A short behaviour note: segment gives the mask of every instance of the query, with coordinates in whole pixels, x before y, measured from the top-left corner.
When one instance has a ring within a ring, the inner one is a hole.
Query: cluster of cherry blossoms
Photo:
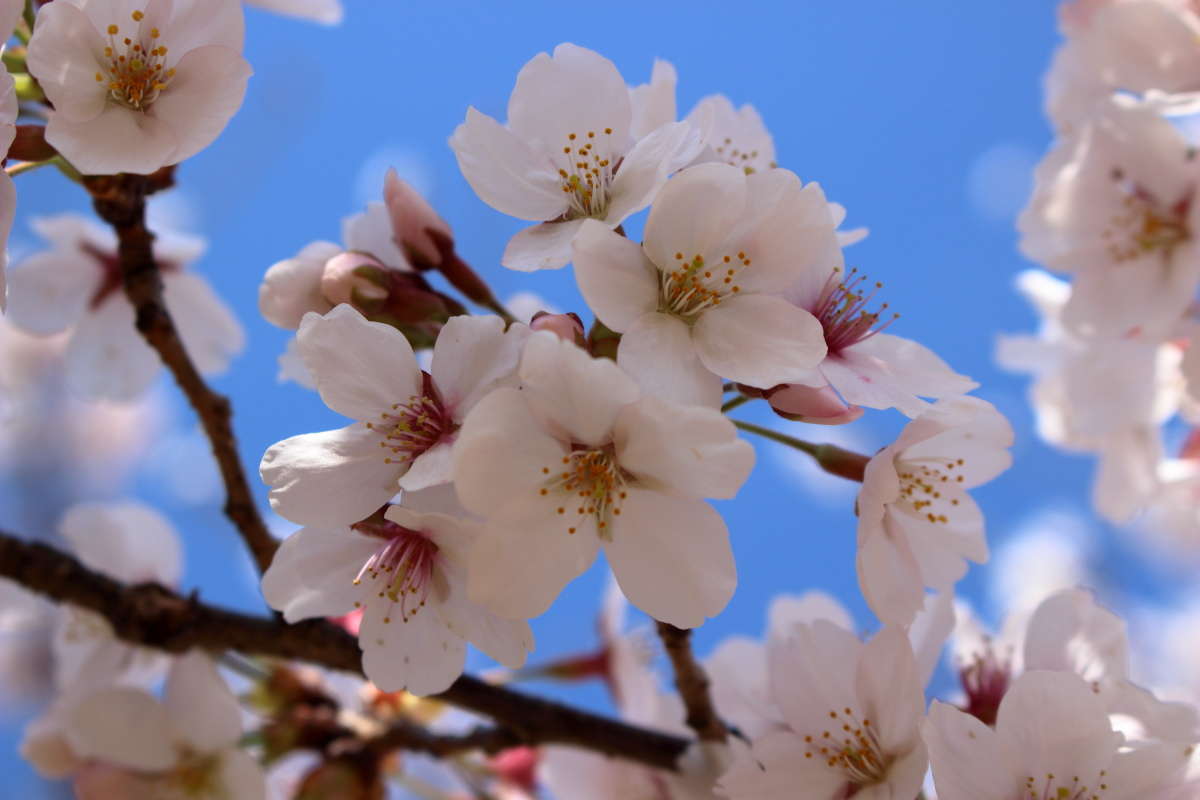
[[[1200,84],[1200,7],[1183,0],[1074,2],[1062,5],[1059,24],[1065,38],[1045,79],[1046,109],[1057,139],[1036,171],[1034,193],[1018,221],[1023,255],[1068,280],[1035,269],[1022,273],[1017,285],[1042,320],[1036,336],[1002,336],[997,355],[1003,367],[1033,375],[1031,397],[1041,438],[1056,446],[1097,456],[1092,503],[1098,513],[1117,524],[1139,519],[1147,532],[1172,551],[1194,552],[1200,523],[1195,500],[1200,496],[1200,463],[1190,428],[1196,421],[1200,360],[1192,343],[1196,336],[1195,301],[1200,279],[1200,254],[1196,251],[1198,166],[1195,157],[1193,118]]]
[[[532,224],[510,239],[498,263],[524,273],[570,268],[586,307],[562,312],[533,295],[503,303],[457,249],[455,228],[393,170],[379,201],[344,221],[341,243],[314,241],[265,270],[257,302],[266,321],[293,332],[279,375],[313,391],[343,425],[280,440],[263,453],[258,471],[272,512],[299,527],[280,542],[270,537],[239,466],[226,402],[205,385],[244,349],[243,327],[195,265],[204,242],[146,228],[145,198],[172,185],[175,166],[212,144],[241,104],[251,69],[243,55],[243,8],[237,0],[0,0],[0,23],[15,33],[3,98],[10,165],[0,181],[0,234],[12,227],[17,197],[10,175],[49,164],[86,189],[106,226],[69,213],[30,222],[47,246],[8,271],[4,328],[57,341],[65,389],[85,402],[139,403],[166,364],[197,411],[221,468],[230,516],[260,566],[262,600],[283,619],[247,618],[180,596],[184,549],[170,521],[139,502],[73,504],[56,526],[71,555],[20,549],[33,568],[1,559],[0,632],[50,631],[52,701],[26,729],[20,752],[44,777],[69,780],[78,798],[384,798],[389,783],[416,797],[816,800],[1128,800],[1200,798],[1200,711],[1133,682],[1125,624],[1080,587],[1051,594],[990,635],[953,593],[971,564],[990,558],[983,511],[970,493],[1007,470],[1014,433],[1006,418],[931,349],[897,334],[881,286],[845,257],[866,230],[841,230],[847,211],[777,160],[773,139],[758,111],[715,94],[679,115],[674,66],[656,61],[649,84],[630,86],[608,58],[570,43],[533,57],[518,73],[503,122],[470,108],[448,139],[464,179],[487,206]],[[1200,57],[1200,21],[1183,2],[1080,3],[1063,10],[1069,40],[1052,73],[1050,110],[1062,134],[1022,223],[1027,252],[1077,278],[1071,287],[1039,274],[1023,282],[1048,320],[1042,340],[1006,340],[1004,358],[1036,370],[1043,434],[1103,453],[1102,510],[1117,517],[1149,504],[1196,511],[1159,451],[1159,425],[1190,403],[1190,307],[1200,273],[1191,245],[1191,150],[1171,120],[1192,109],[1184,60]],[[865,636],[841,603],[817,591],[775,598],[761,640],[735,636],[697,661],[687,634],[727,608],[740,582],[730,529],[715,502],[734,500],[755,470],[755,449],[744,436],[763,436],[806,453],[825,471],[860,484],[854,504],[858,589],[878,621]],[[528,678],[603,679],[620,719],[603,723],[673,751],[631,754],[583,729],[542,731],[533,720],[550,705],[505,687]],[[534,637],[538,619],[602,553],[612,575],[594,652],[543,657]],[[870,411],[901,414],[905,427],[871,456],[802,440],[730,415],[750,403],[810,426],[850,425]],[[258,0],[254,5],[334,24],[342,12],[336,0]],[[626,621],[629,605],[653,621],[673,664],[676,692],[654,670],[652,635]],[[928,702],[947,645],[960,688]],[[500,665],[482,680],[464,675],[469,645]],[[1085,385],[1104,402],[1072,403]],[[0,534],[0,556],[18,552],[14,539]]]

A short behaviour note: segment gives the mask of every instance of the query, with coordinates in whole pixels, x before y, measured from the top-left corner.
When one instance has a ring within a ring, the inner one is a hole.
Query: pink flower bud
[[[338,254],[326,262],[321,278],[321,293],[331,304],[336,305],[343,303],[354,304],[356,292],[360,299],[373,300],[384,300],[388,295],[388,291],[379,281],[366,276],[373,270],[379,270],[379,276],[386,267],[369,255],[349,251]]]
[[[578,343],[584,335],[584,328],[576,316],[567,314],[551,314],[543,313],[534,317],[530,324],[530,328],[535,331],[549,331],[563,340]]]
[[[860,407],[847,405],[829,384],[823,387],[812,387],[799,384],[785,384],[771,391],[766,395],[769,403],[776,413],[788,419],[818,424],[839,425],[852,422],[862,416],[864,412]]]
[[[437,239],[442,239],[444,244],[453,245],[453,235],[450,227],[419,193],[397,175],[394,169],[389,169],[385,181],[384,198],[391,220],[395,243],[421,268],[437,268],[443,259],[443,250]]]
[[[504,750],[490,759],[490,766],[497,776],[504,781],[514,786],[533,792],[537,788],[536,771],[539,758],[539,752],[531,747],[521,746]]]

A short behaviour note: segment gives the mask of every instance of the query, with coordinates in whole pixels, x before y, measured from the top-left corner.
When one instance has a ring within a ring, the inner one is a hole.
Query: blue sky
[[[1075,519],[1087,510],[1091,464],[1084,458],[1059,455],[1036,441],[1022,377],[1003,374],[991,362],[996,333],[1031,330],[1035,320],[1011,286],[1024,262],[1016,251],[1013,221],[1050,134],[1042,117],[1040,79],[1057,38],[1052,4],[1042,0],[970,4],[960,0],[739,3],[490,3],[348,0],[346,24],[332,30],[251,11],[248,17],[247,56],[256,70],[243,108],[217,143],[181,167],[176,195],[163,200],[171,215],[210,239],[209,253],[197,265],[233,307],[249,334],[247,350],[215,385],[233,396],[242,451],[252,468],[268,445],[289,435],[343,424],[313,393],[276,382],[276,359],[288,337],[258,317],[255,292],[265,268],[316,238],[338,239],[341,219],[377,197],[384,167],[392,164],[421,188],[456,230],[460,252],[504,295],[529,290],[586,315],[569,270],[529,275],[506,271],[497,262],[507,239],[523,225],[480,203],[459,173],[446,141],[469,104],[501,118],[519,66],[537,52],[570,40],[611,57],[631,84],[647,81],[654,57],[666,58],[678,68],[681,113],[709,93],[756,105],[775,137],[779,161],[849,208],[848,225],[870,227],[870,238],[850,249],[847,260],[886,285],[880,297],[902,316],[890,332],[920,340],[983,385],[978,392],[1010,417],[1017,431],[1014,469],[975,494],[985,510],[994,547],[1031,525],[1078,529],[1093,542],[1094,564],[1115,586],[1151,599],[1165,597],[1177,583],[1103,526]],[[768,600],[779,592],[824,588],[850,606],[864,630],[875,627],[855,585],[852,486],[814,477],[774,444],[756,442],[760,464],[737,500],[721,504],[733,536],[741,584],[728,610],[696,635],[702,653],[728,633],[760,633]],[[124,492],[161,506],[186,536],[187,583],[208,600],[248,609],[261,608],[253,578],[235,536],[221,518],[204,446],[191,431],[191,419],[170,393],[176,430]],[[604,573],[597,568],[568,588],[552,612],[534,623],[539,659],[589,646]],[[80,190],[48,171],[22,177],[14,250],[34,246],[26,217],[88,207]],[[781,425],[816,442],[835,436],[869,453],[888,443],[905,421],[895,412],[872,412],[848,429]],[[960,593],[992,612],[986,567],[974,569]],[[31,779],[27,768],[0,759],[15,786]],[[0,728],[0,746],[12,752],[18,727]],[[0,507],[0,522],[11,527],[22,522]],[[601,694],[588,690],[573,695],[596,704]],[[176,487],[161,477],[168,462]]]

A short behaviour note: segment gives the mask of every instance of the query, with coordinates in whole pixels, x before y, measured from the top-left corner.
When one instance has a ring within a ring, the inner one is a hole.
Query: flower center
[[[860,719],[852,709],[848,708],[828,711],[829,727],[818,736],[808,735],[803,736],[806,747],[804,758],[809,759],[817,758],[823,759],[828,767],[842,772],[849,783],[856,787],[880,783],[885,779],[892,759],[884,754],[877,735],[869,719]]]
[[[744,251],[739,251],[736,256],[726,255],[720,257],[710,264],[701,254],[694,255],[689,261],[681,251],[675,254],[676,265],[673,270],[660,269],[659,311],[676,316],[690,323],[706,309],[719,305],[721,298],[741,292],[741,287],[735,282],[738,274],[752,263]]]
[[[220,759],[216,754],[200,755],[186,751],[181,754],[180,763],[167,775],[167,782],[183,796],[188,798],[217,797],[224,795],[220,777]]]
[[[836,353],[865,340],[888,327],[898,318],[900,314],[893,314],[891,318],[879,325],[882,313],[889,307],[887,303],[882,304],[877,311],[868,311],[867,307],[877,291],[884,285],[877,281],[869,293],[863,291],[862,283],[867,279],[855,268],[841,281],[841,269],[835,269],[828,279],[811,312],[822,324],[829,353]]]
[[[1030,776],[1025,776],[1024,785],[1013,800],[1097,800],[1102,792],[1106,791],[1108,787],[1105,782],[1106,770],[1099,770],[1093,789],[1082,783],[1080,777],[1074,775],[1069,779],[1048,772],[1040,779]]]
[[[389,452],[384,460],[387,464],[410,462],[436,444],[447,434],[454,432],[455,424],[427,380],[426,393],[410,397],[407,403],[394,403],[390,411],[381,413],[379,422],[366,422],[367,428],[380,434],[380,447]]]
[[[88,304],[91,309],[96,309],[106,300],[120,291],[123,281],[120,259],[115,252],[104,250],[87,241],[78,244],[80,250],[95,261],[103,274]],[[182,268],[180,263],[159,258],[157,260],[160,272],[166,273],[180,271]]]
[[[1111,257],[1118,263],[1134,260],[1153,253],[1160,253],[1165,260],[1169,260],[1177,247],[1191,239],[1191,233],[1187,224],[1192,198],[1189,194],[1172,204],[1164,203],[1152,193],[1135,183],[1126,180],[1122,170],[1116,168],[1111,175],[1124,195],[1121,204],[1121,210],[1113,215],[1101,235]]]
[[[754,174],[757,170],[755,163],[759,157],[759,151],[756,149],[745,151],[738,147],[734,140],[730,137],[725,137],[720,144],[713,148],[717,156],[726,163],[742,169],[746,175]],[[776,162],[772,161],[765,166],[772,169],[777,166]]]
[[[946,524],[949,520],[945,513],[938,513],[945,510],[947,503],[951,506],[959,506],[958,498],[944,498],[940,489],[942,484],[957,484],[965,482],[962,474],[954,474],[954,470],[965,463],[961,458],[955,460],[926,458],[918,462],[905,462],[898,474],[900,485],[899,505],[908,507],[916,516],[925,518],[928,522]]]
[[[361,585],[364,579],[370,580],[377,597],[388,601],[389,607],[383,619],[384,623],[390,623],[394,609],[398,606],[401,619],[405,623],[423,607],[434,584],[439,548],[421,532],[406,528],[388,520],[357,523],[352,527],[358,532],[386,540],[383,546],[368,559],[354,580],[354,585]],[[355,607],[361,607],[357,601]]]
[[[563,158],[559,159],[559,173],[562,191],[568,195],[571,207],[564,216],[568,219],[584,217],[603,217],[609,203],[611,186],[621,159],[613,154],[612,127],[605,127],[600,135],[595,131],[588,131],[582,136],[570,132],[562,149]]]
[[[964,710],[985,724],[991,726],[995,724],[1000,703],[1008,689],[1012,676],[1011,653],[1003,658],[996,653],[990,639],[985,640],[983,650],[972,654],[970,661],[960,667],[959,672],[960,682],[967,696],[967,701]]]
[[[561,464],[541,468],[545,478],[538,491],[541,497],[549,497],[559,503],[555,507],[556,513],[568,518],[567,532],[574,535],[583,517],[594,517],[600,537],[610,539],[613,519],[621,514],[620,504],[626,497],[627,476],[617,464],[611,448],[597,449],[580,449],[562,458]]]
[[[142,30],[141,23],[145,16],[143,11],[138,10],[131,13],[132,20],[139,24],[132,36],[121,36],[119,25],[111,24],[107,27],[108,44],[104,49],[104,57],[108,60],[107,77],[103,72],[97,71],[94,79],[99,83],[106,83],[110,98],[120,104],[135,110],[145,110],[153,103],[175,75],[175,69],[166,69],[165,62],[167,47],[157,43],[161,33],[158,28],[152,27],[147,31]]]

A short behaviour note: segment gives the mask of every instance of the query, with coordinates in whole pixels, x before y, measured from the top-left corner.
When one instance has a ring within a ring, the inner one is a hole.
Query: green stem
[[[721,412],[727,412],[736,408],[750,401],[752,399],[744,395],[739,395],[725,402],[721,407]]]
[[[36,80],[27,73],[12,74],[14,82],[16,93],[19,100],[40,102],[45,100],[45,96]]]
[[[54,163],[54,159],[42,161],[18,162],[5,167],[6,173],[11,177],[23,174]]]
[[[744,431],[758,435],[781,444],[786,445],[815,457],[819,456],[818,445],[781,433],[775,430],[740,420],[733,420],[735,426]]]

